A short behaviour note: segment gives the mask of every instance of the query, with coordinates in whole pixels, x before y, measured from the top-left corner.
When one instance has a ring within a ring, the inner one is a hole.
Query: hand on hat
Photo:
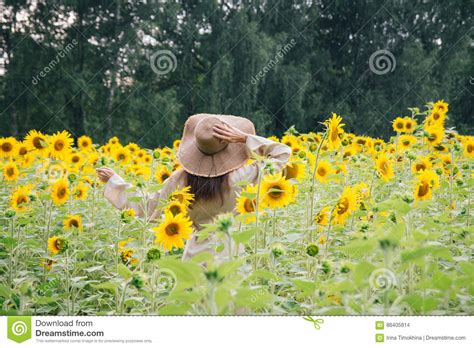
[[[213,131],[214,131],[213,135],[217,138],[224,142],[233,143],[245,143],[247,140],[248,134],[233,126],[227,123],[223,122],[220,124],[218,124],[213,127]]]
[[[112,169],[107,167],[104,167],[96,169],[96,171],[100,181],[104,182],[102,183],[107,183],[112,176],[116,174],[116,172]]]

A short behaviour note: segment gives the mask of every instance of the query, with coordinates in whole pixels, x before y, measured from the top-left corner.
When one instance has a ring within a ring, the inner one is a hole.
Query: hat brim
[[[249,158],[245,144],[241,143],[230,143],[222,150],[213,155],[207,155],[200,151],[195,141],[194,132],[196,126],[200,120],[206,117],[216,117],[248,134],[255,134],[255,128],[252,122],[248,119],[236,116],[228,115],[198,114],[189,117],[185,124],[183,135],[178,151],[177,158],[178,161],[185,171],[194,175],[208,177],[214,177],[226,174],[243,166]]]

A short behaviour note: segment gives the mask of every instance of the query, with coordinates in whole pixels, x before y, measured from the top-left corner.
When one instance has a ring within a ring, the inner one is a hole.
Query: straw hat
[[[183,136],[178,150],[177,159],[186,172],[199,176],[212,177],[220,176],[232,171],[244,165],[249,157],[244,143],[228,143],[222,142],[213,135],[214,132],[212,128],[217,124],[225,122],[235,127],[248,134],[255,134],[255,128],[252,122],[245,118],[229,115],[197,114],[189,117],[184,126]]]

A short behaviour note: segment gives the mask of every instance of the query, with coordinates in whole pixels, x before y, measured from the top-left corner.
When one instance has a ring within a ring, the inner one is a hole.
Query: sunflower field
[[[103,198],[104,184],[97,179],[96,168],[109,166],[134,186],[129,190],[143,193],[133,199],[146,206],[147,193],[156,191],[179,165],[175,158],[178,140],[169,148],[144,149],[133,143],[123,144],[115,136],[101,146],[85,135],[74,140],[66,130],[50,135],[32,129],[23,140],[8,137],[0,138],[0,170],[2,174],[0,193],[0,309],[2,315],[112,315],[116,314],[211,315],[243,314],[304,315],[308,314],[331,315],[474,315],[474,229],[472,220],[474,176],[474,138],[444,126],[449,114],[447,102],[439,101],[422,108],[410,108],[409,115],[393,119],[393,137],[389,141],[346,133],[343,119],[335,113],[314,132],[301,135],[292,127],[280,138],[269,137],[292,147],[292,157],[283,172],[277,172],[265,158],[252,157],[251,161],[261,161],[262,174],[256,186],[241,181],[242,191],[237,199],[235,212],[219,216],[196,232],[202,239],[211,234],[218,236],[217,253],[232,241],[246,249],[242,254],[232,249],[222,261],[207,253],[199,254],[190,260],[182,261],[183,247],[193,232],[187,210],[194,201],[187,188],[180,188],[159,204],[159,219],[139,218],[133,209],[118,211]]]

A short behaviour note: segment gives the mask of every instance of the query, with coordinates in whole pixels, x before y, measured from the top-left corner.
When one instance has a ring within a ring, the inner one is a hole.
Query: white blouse
[[[186,187],[186,172],[181,169],[176,171],[165,181],[163,187],[158,191],[148,195],[146,210],[142,202],[130,201],[129,197],[140,197],[141,193],[137,191],[130,192],[132,185],[127,183],[117,174],[111,177],[105,186],[104,195],[106,199],[119,209],[133,208],[138,216],[154,220],[158,219],[161,215],[161,211],[156,207],[160,202],[166,200],[170,194],[178,188]],[[223,192],[222,199],[220,195],[211,200],[194,202],[188,211],[188,215],[193,223],[194,230],[199,230],[202,224],[210,223],[217,215],[234,211],[236,199],[242,188],[236,184],[244,180],[252,184],[257,184],[262,164],[257,161],[249,165],[244,166],[229,173],[228,178],[228,184],[230,189]],[[254,153],[260,156],[267,157],[277,171],[281,171],[287,163],[291,154],[291,148],[286,145],[255,135],[248,135],[246,143],[246,149],[249,154]],[[228,243],[224,243],[224,249],[220,252],[216,252],[215,248],[220,242],[212,236],[203,241],[198,241],[195,235],[186,242],[183,259],[188,259],[201,252],[212,252],[217,258],[228,257]]]

